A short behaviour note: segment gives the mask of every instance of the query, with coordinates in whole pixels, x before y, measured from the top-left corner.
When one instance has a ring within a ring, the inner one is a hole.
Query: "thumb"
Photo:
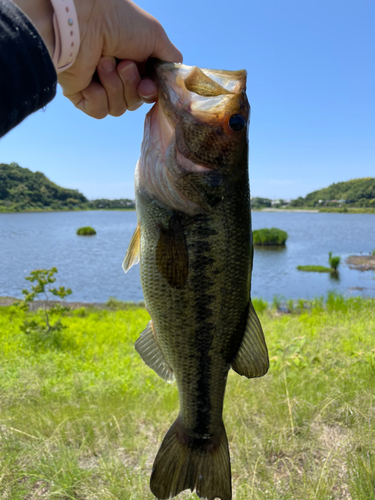
[[[154,48],[150,57],[154,57],[166,61],[171,62],[182,63],[183,57],[181,53],[169,39],[165,31],[162,26],[158,22],[155,38],[154,44]]]

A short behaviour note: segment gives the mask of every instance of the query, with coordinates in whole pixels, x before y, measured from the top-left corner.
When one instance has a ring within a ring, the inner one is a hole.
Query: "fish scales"
[[[195,490],[201,498],[230,500],[232,496],[228,444],[222,417],[223,404],[228,371],[231,367],[248,378],[263,375],[268,370],[268,355],[261,328],[250,301],[252,262],[252,242],[247,155],[247,124],[250,110],[245,93],[245,72],[217,72],[168,63],[154,62],[153,77],[159,89],[159,100],[147,117],[141,155],[136,172],[136,205],[137,211],[139,244],[130,244],[131,252],[139,251],[141,280],[146,306],[152,321],[135,345],[146,363],[167,380],[176,379],[180,405],[179,416],[167,434],[156,457],[151,478],[151,490],[158,499],[171,498],[185,489]],[[138,259],[127,254],[123,265],[125,270]],[[210,108],[210,99],[217,99]]]

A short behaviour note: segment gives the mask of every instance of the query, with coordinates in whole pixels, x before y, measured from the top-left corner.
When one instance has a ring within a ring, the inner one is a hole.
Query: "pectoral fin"
[[[127,250],[122,266],[125,273],[134,265],[138,264],[140,259],[140,228],[138,224],[137,227],[132,237]]]
[[[173,288],[180,289],[184,287],[186,283],[188,275],[188,252],[184,233],[184,229],[177,215],[175,215],[170,218],[168,229],[162,228],[156,250],[156,260],[158,269],[168,283]]]
[[[145,329],[135,343],[135,348],[145,363],[157,373],[161,378],[170,383],[174,382],[175,378],[172,370],[166,361],[158,343],[153,328],[152,320],[150,321]]]
[[[244,336],[238,351],[232,363],[232,369],[239,374],[249,378],[261,377],[267,373],[269,366],[268,352],[262,328],[251,301],[250,300],[250,305],[248,318]]]

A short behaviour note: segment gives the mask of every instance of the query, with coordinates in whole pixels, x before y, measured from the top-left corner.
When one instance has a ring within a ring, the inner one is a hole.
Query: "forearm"
[[[0,0],[0,83],[0,137],[14,127],[30,114],[47,105],[54,98],[56,91],[56,74],[49,54],[46,47],[33,24],[10,0]]]
[[[53,17],[53,8],[50,0],[12,0],[23,12],[31,21],[39,33],[43,40],[51,57],[53,56],[54,46],[55,38],[54,40]]]

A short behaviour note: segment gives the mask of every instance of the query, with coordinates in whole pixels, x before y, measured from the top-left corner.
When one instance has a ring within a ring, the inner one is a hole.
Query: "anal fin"
[[[145,329],[135,343],[135,348],[147,366],[154,370],[161,378],[170,383],[174,382],[175,378],[172,370],[166,361],[158,343],[154,333],[152,321],[150,321]]]
[[[138,224],[137,227],[132,237],[127,250],[122,266],[125,273],[134,265],[138,264],[140,259],[140,228]]]
[[[232,363],[232,369],[240,375],[250,378],[261,377],[267,373],[269,366],[269,361],[268,352],[262,328],[251,301],[250,302],[249,312],[245,332],[240,347]]]

